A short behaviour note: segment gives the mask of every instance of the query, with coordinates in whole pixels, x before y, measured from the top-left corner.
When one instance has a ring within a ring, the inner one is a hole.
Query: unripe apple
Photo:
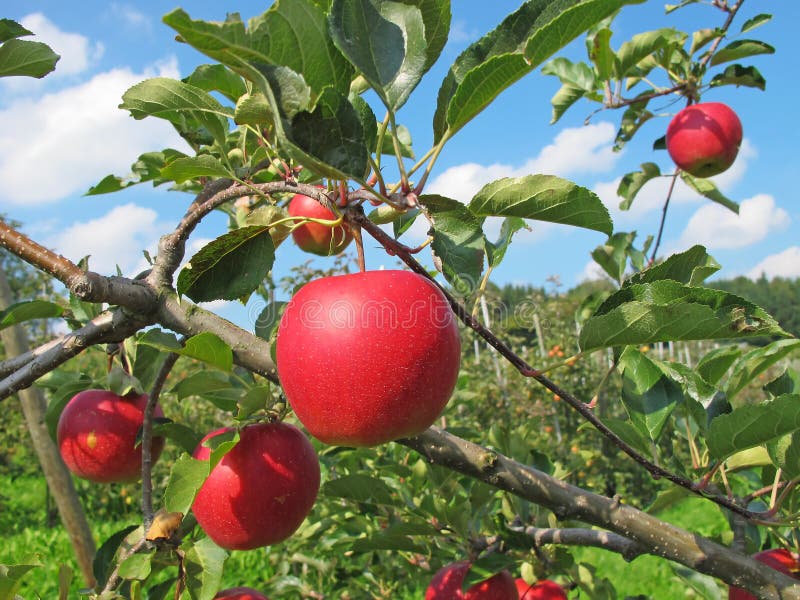
[[[352,233],[346,225],[331,227],[316,222],[308,222],[294,228],[291,233],[296,244],[304,251],[323,256],[338,254],[348,246],[352,239]],[[336,216],[333,212],[312,198],[301,194],[295,194],[288,204],[288,212],[290,216],[299,217],[308,217],[326,220],[336,220]]]
[[[780,572],[796,577],[800,571],[800,562],[798,562],[798,557],[785,549],[780,548],[778,549],[771,549],[754,554],[753,558]],[[756,597],[740,588],[729,587],[729,600],[756,600]]]
[[[197,494],[192,509],[199,524],[211,539],[220,547],[233,550],[246,550],[278,543],[289,537],[300,525],[312,508],[320,485],[320,469],[316,453],[308,439],[299,429],[290,424],[277,422],[254,424],[241,428],[239,441],[215,466]],[[208,460],[212,451],[202,442],[232,429],[224,428],[210,433],[199,444],[192,456],[198,460]]]
[[[420,433],[429,427],[445,408],[456,382],[460,364],[460,339],[455,317],[446,298],[438,288],[424,277],[408,271],[385,270],[321,278],[302,287],[289,302],[282,316],[277,335],[277,356],[278,374],[286,396],[298,418],[313,436],[330,445],[371,446]]]
[[[249,587],[237,587],[220,591],[215,595],[213,600],[269,600],[265,595]]]
[[[519,598],[516,585],[512,576],[505,570],[498,573],[487,579],[477,583],[463,592],[462,588],[464,579],[471,568],[470,562],[462,561],[443,566],[433,577],[426,591],[425,600],[518,600]]]
[[[69,470],[77,476],[97,483],[134,482],[140,478],[142,464],[141,445],[136,442],[143,422],[144,411],[149,396],[132,394],[122,397],[108,390],[85,390],[75,395],[67,404],[60,415],[57,427],[57,441],[61,456]],[[153,462],[157,460],[164,446],[164,438],[154,436],[151,447],[151,455]],[[164,417],[162,410],[156,407],[154,417]]]
[[[702,178],[710,177],[726,171],[733,163],[738,153],[743,135],[741,122],[735,112],[725,104],[712,102],[687,106],[672,119],[667,129],[666,140],[667,150],[677,166],[691,175]]]
[[[550,580],[542,580],[534,584],[527,584],[523,578],[517,578],[515,581],[519,596],[519,600],[567,600],[567,595],[561,586]]]

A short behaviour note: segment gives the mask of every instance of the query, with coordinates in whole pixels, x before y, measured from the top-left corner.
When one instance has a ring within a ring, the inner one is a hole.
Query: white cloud
[[[717,204],[708,203],[697,210],[690,219],[679,240],[672,245],[674,250],[683,250],[695,244],[701,244],[710,249],[733,249],[747,247],[762,240],[771,232],[783,229],[788,226],[790,219],[789,214],[784,209],[777,207],[773,197],[766,194],[760,194],[741,202],[738,215]]]
[[[52,202],[83,191],[109,173],[128,174],[131,164],[142,152],[173,146],[183,149],[186,145],[166,121],[152,118],[136,121],[118,107],[123,93],[134,84],[157,74],[172,77],[178,77],[177,63],[173,59],[148,72],[135,74],[128,69],[117,69],[96,75],[85,83],[45,95],[35,100],[17,101],[0,113],[0,181],[4,181],[0,193],[0,202],[15,204],[39,204]]]
[[[603,280],[608,280],[609,278],[608,274],[602,269],[598,263],[593,260],[589,260],[586,264],[583,269],[578,275],[576,279],[578,283],[586,281]]]
[[[126,3],[112,2],[110,6],[111,12],[113,16],[122,20],[127,25],[133,28],[142,29],[149,31],[152,29],[152,20],[144,13],[138,10],[132,5]]]
[[[56,71],[47,77],[60,77],[78,74],[85,71],[104,54],[104,45],[99,42],[92,43],[83,35],[62,31],[43,14],[36,12],[22,18],[20,23],[35,35],[30,39],[46,43],[61,57],[56,67]]]
[[[156,211],[131,203],[113,208],[103,216],[87,221],[74,223],[59,233],[45,240],[45,245],[54,249],[75,262],[87,255],[91,255],[89,261],[90,269],[103,274],[114,274],[118,264],[124,275],[132,276],[147,267],[142,252],[145,248],[154,255],[159,234],[166,230],[164,224],[159,223]]]
[[[800,277],[800,246],[792,246],[776,254],[768,256],[761,261],[746,274],[750,279],[757,279],[764,275],[770,279],[777,277],[790,278],[795,278]]]

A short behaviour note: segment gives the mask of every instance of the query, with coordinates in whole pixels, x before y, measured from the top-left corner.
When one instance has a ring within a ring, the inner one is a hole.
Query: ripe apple
[[[236,587],[220,591],[215,595],[213,600],[269,600],[265,595],[249,587]]]
[[[425,600],[518,600],[519,598],[516,586],[513,577],[505,570],[462,591],[463,581],[472,566],[466,560],[447,565],[439,570],[432,579],[426,591]]]
[[[330,445],[371,446],[420,433],[429,427],[443,410],[456,383],[460,364],[460,339],[455,317],[446,299],[439,289],[424,277],[408,271],[386,270],[328,277],[315,280],[302,287],[289,302],[282,316],[277,335],[278,374],[286,396],[298,418],[313,436]]]
[[[561,586],[550,580],[542,580],[534,584],[528,584],[523,578],[517,578],[515,581],[519,596],[519,600],[567,600],[567,596],[564,590]]]
[[[339,253],[345,249],[352,239],[352,233],[346,225],[331,227],[316,222],[308,222],[294,228],[291,234],[296,244],[304,251],[323,256],[327,256]],[[308,217],[327,220],[335,220],[336,216],[333,212],[312,198],[301,194],[295,194],[288,204],[288,214],[295,217]]]
[[[706,178],[724,172],[732,165],[738,153],[743,135],[741,122],[735,112],[725,104],[713,102],[690,105],[682,110],[673,118],[668,127],[666,137],[667,150],[678,167],[695,177]]]
[[[57,441],[61,456],[69,470],[78,477],[99,483],[122,482],[134,482],[140,478],[142,462],[141,447],[136,440],[143,422],[144,410],[149,396],[132,394],[122,397],[110,391],[96,389],[79,392],[67,404],[61,414],[57,426]],[[164,446],[164,438],[155,436],[152,441],[151,454],[153,462],[157,460]],[[164,417],[162,410],[157,406],[153,416]]]
[[[798,561],[798,557],[785,549],[781,548],[779,549],[771,549],[754,554],[753,558],[780,572],[796,577],[800,571],[800,561]],[[756,600],[756,597],[740,588],[729,587],[729,600]]]
[[[320,470],[317,455],[307,437],[297,428],[290,424],[277,422],[253,424],[241,429],[239,442],[216,464],[198,492],[193,505],[193,512],[200,526],[217,545],[227,549],[246,550],[278,543],[289,537],[300,525],[312,508],[320,485]],[[232,429],[224,428],[209,433],[200,443],[193,454],[195,459],[208,460],[212,450],[202,443]]]

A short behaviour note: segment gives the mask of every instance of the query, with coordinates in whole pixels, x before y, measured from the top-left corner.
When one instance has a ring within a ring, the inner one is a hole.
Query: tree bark
[[[46,402],[41,391],[33,386],[18,392],[28,429],[48,486],[57,505],[61,520],[70,538],[84,579],[88,587],[94,587],[96,583],[93,572],[92,564],[95,553],[95,545],[87,519],[78,497],[70,474],[63,462],[57,447],[50,436],[45,422]],[[29,349],[27,337],[22,327],[15,325],[0,331],[0,336],[9,356],[16,356],[26,353]],[[4,272],[0,270],[0,311],[13,303],[12,293]]]

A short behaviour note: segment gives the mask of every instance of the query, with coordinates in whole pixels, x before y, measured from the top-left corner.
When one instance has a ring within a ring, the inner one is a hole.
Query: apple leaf
[[[138,529],[137,525],[130,525],[116,532],[106,539],[97,551],[93,560],[93,573],[98,585],[104,586],[108,579],[115,564],[114,558],[120,546],[129,534]]]
[[[753,349],[737,360],[729,377],[725,391],[729,398],[733,398],[737,394],[749,383],[771,366],[796,352],[800,352],[800,339],[786,339],[773,342],[764,347]]]
[[[118,573],[121,578],[129,580],[133,579],[138,580],[145,580],[150,574],[152,569],[151,564],[154,553],[148,552],[141,552],[129,556],[121,562]]]
[[[680,387],[660,369],[658,365],[634,347],[628,346],[619,357],[619,364],[623,377],[622,400],[632,423],[641,431],[647,434],[650,440],[657,442],[671,413],[684,398]]]
[[[147,331],[138,338],[137,343],[155,348],[165,352],[170,352],[199,360],[214,366],[224,371],[231,371],[233,364],[232,350],[228,345],[212,332],[202,332],[187,339],[182,346],[175,336],[156,328]]]
[[[593,250],[591,255],[595,262],[614,280],[621,283],[623,281],[630,251],[633,247],[633,242],[636,236],[636,232],[617,232],[608,238],[604,244],[600,245]]]
[[[752,66],[745,67],[739,64],[735,64],[729,66],[721,73],[713,77],[710,83],[710,87],[716,87],[724,85],[733,85],[758,88],[763,91],[766,87],[766,80],[756,68]]]
[[[612,346],[648,344],[661,341],[746,338],[765,335],[788,336],[774,319],[759,307],[735,295],[719,290],[688,286],[668,279],[656,282],[626,286],[610,296],[585,323],[580,333],[579,341],[582,351]]]
[[[447,280],[459,295],[467,295],[476,289],[479,284],[484,260],[484,239],[481,220],[471,213],[465,205],[459,201],[435,195],[425,195],[420,197],[420,202],[428,211],[434,222],[432,251],[441,264],[441,270]]]
[[[50,318],[60,317],[64,311],[64,307],[52,302],[41,300],[34,300],[15,303],[0,311],[0,330],[19,323],[35,319]]]
[[[796,431],[792,433],[771,441],[767,443],[767,451],[772,462],[776,466],[782,469],[786,477],[793,479],[800,476],[800,431]],[[795,396],[796,398],[800,398],[800,396]]]
[[[48,45],[41,42],[15,39],[9,39],[0,46],[0,77],[19,76],[27,76],[37,78],[41,78],[54,70],[56,64],[60,58]]]
[[[764,386],[765,391],[774,397],[786,394],[800,394],[800,372],[790,368],[784,371],[780,376]]]
[[[259,337],[266,340],[271,340],[276,331],[285,308],[288,302],[282,301],[278,301],[267,304],[256,319],[254,333]]]
[[[12,39],[33,35],[33,32],[27,29],[17,22],[7,18],[0,18],[0,42],[5,42]]]
[[[700,285],[705,279],[718,271],[722,267],[707,252],[703,246],[695,245],[684,252],[672,255],[662,262],[634,274],[625,281],[624,285],[650,283],[655,281],[668,279],[692,286]]]
[[[136,184],[152,181],[154,187],[169,181],[161,176],[161,169],[171,162],[178,158],[185,158],[185,154],[173,149],[166,149],[160,152],[150,152],[142,154],[132,166],[132,174],[126,177],[111,175],[106,176],[98,183],[84,194],[88,196],[116,192]]]
[[[730,368],[742,354],[742,350],[736,345],[728,345],[712,350],[704,355],[701,359],[696,368],[698,374],[706,381],[713,385],[717,385]]]
[[[538,66],[570,41],[626,4],[639,3],[643,0],[528,0],[496,28],[468,47],[454,62],[440,87],[434,119],[434,143],[446,135],[451,136],[478,114],[505,89]]]
[[[774,54],[775,50],[773,46],[757,40],[746,40],[736,40],[724,47],[719,49],[712,57],[710,61],[710,66],[715,66],[725,62],[735,61],[752,56],[763,54]]]
[[[690,187],[705,197],[739,215],[739,204],[729,199],[721,193],[713,181],[709,179],[697,178],[682,170],[680,174],[682,180]]]
[[[178,512],[188,514],[197,493],[210,472],[210,463],[206,460],[198,460],[187,454],[183,454],[173,463],[164,493],[165,507],[168,512]]]
[[[740,30],[741,33],[744,33],[754,29],[772,20],[772,15],[763,13],[755,16],[747,20],[742,26]]]
[[[190,595],[193,600],[212,600],[220,588],[225,562],[229,556],[228,552],[218,546],[209,538],[205,537],[182,545],[185,555],[184,565],[186,576],[185,583]]]
[[[503,220],[500,231],[498,240],[495,242],[485,241],[485,245],[488,264],[495,269],[502,261],[515,233],[522,229],[529,229],[524,220],[518,217],[508,217]]]
[[[180,271],[177,282],[177,291],[179,295],[185,295],[197,302],[220,300],[237,300],[249,295],[260,285],[271,268],[274,260],[274,246],[267,227],[259,226],[248,226],[227,233],[206,245],[191,258],[189,263]]]
[[[202,438],[202,436],[188,426],[166,420],[166,422],[158,422],[154,424],[153,431],[153,435],[164,437],[174,441],[182,449],[186,452],[191,454],[197,446]]]
[[[636,196],[642,188],[648,181],[661,176],[661,172],[657,164],[651,162],[641,164],[641,170],[628,173],[622,177],[617,189],[617,195],[623,199],[618,206],[622,210],[629,210]]]
[[[349,499],[359,503],[368,502],[391,506],[397,505],[398,501],[392,498],[392,492],[385,482],[379,478],[361,474],[351,474],[328,480],[322,487],[320,492],[328,497]]]
[[[617,52],[618,68],[615,74],[615,79],[622,79],[630,75],[636,75],[635,69],[641,61],[667,46],[672,41],[680,34],[670,27],[661,29],[638,33],[622,44]]]
[[[184,81],[186,83],[209,92],[219,92],[228,99],[235,103],[243,95],[248,91],[245,84],[240,76],[221,64],[205,64],[197,67]]]
[[[119,107],[130,112],[133,117],[138,120],[150,116],[166,119],[172,123],[181,131],[192,129],[192,121],[195,121],[208,130],[220,146],[224,147],[229,126],[229,120],[233,115],[233,110],[222,105],[210,94],[200,88],[169,78],[159,77],[146,80],[128,89],[123,95],[123,102]]]
[[[235,175],[225,167],[219,159],[210,155],[200,155],[200,156],[180,158],[174,160],[161,169],[161,177],[180,183],[192,180],[201,177],[224,178],[231,178],[236,179]]]
[[[520,178],[504,178],[488,184],[479,191],[469,204],[471,212],[478,216],[511,216],[576,226],[602,232],[611,235],[612,231],[612,224],[608,211],[595,193],[564,179],[549,175],[528,175]]]
[[[425,23],[420,8],[411,2],[391,1],[375,2],[371,0],[334,0],[331,6],[329,21],[330,32],[337,47],[366,79],[390,111],[395,112],[402,106],[421,79],[425,71],[432,63],[428,58]]]
[[[202,370],[182,378],[171,388],[170,393],[176,394],[178,400],[194,396],[207,398],[217,392],[231,389],[231,383],[228,377],[222,372],[211,370]]]
[[[720,415],[712,421],[708,431],[707,442],[710,455],[714,458],[720,460],[742,450],[765,444],[783,436],[800,430],[800,395],[785,395],[768,402],[755,405],[744,405],[728,414]]]

